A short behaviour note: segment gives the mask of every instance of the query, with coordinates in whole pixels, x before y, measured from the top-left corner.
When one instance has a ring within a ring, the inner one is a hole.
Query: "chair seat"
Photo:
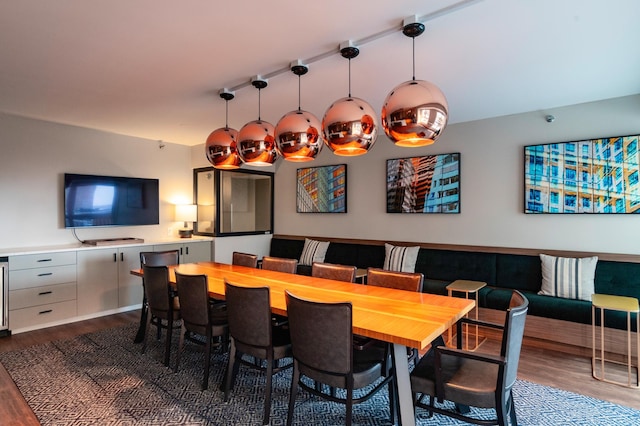
[[[441,362],[444,385],[444,393],[441,397],[446,400],[452,400],[465,405],[484,408],[495,408],[495,395],[499,369],[497,365],[470,359],[465,359],[449,356],[443,354]],[[412,390],[432,396],[436,394],[433,360],[433,353],[431,352],[422,358],[412,373],[411,378]]]

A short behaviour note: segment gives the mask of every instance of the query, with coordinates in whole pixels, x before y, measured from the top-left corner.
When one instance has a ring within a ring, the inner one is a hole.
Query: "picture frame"
[[[524,213],[529,214],[625,214],[640,213],[640,164],[638,152],[638,143],[639,135],[629,135],[555,143],[524,146]]]
[[[347,164],[333,165],[303,168],[297,169],[296,178],[296,211],[299,213],[347,213]]]
[[[449,153],[396,159],[388,159],[386,163],[386,175],[387,213],[440,213],[453,214],[460,213],[460,153]]]

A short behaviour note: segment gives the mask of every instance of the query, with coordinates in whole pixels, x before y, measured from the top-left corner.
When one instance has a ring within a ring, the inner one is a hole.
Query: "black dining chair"
[[[231,342],[224,391],[225,389],[224,401],[228,401],[230,393],[234,386],[235,380],[241,364],[265,372],[266,376],[263,420],[263,424],[268,425],[270,421],[272,378],[273,374],[293,366],[291,361],[280,366],[280,360],[292,357],[290,336],[287,327],[274,326],[272,320],[269,287],[244,287],[225,281],[225,294],[226,298],[230,338]],[[244,359],[243,354],[252,357],[254,362]]]
[[[169,271],[167,266],[150,266],[145,264],[143,267],[143,274],[145,278],[144,290],[148,308],[148,313],[146,317],[145,336],[143,341],[142,352],[144,354],[146,350],[149,331],[152,318],[155,319],[158,329],[167,328],[165,347],[164,364],[169,367],[170,354],[173,328],[175,322],[181,320],[181,312],[179,302],[172,289],[169,282]],[[164,321],[167,325],[162,325]]]
[[[140,268],[142,269],[144,265],[155,266],[169,266],[179,264],[179,250],[155,251],[144,251],[139,253],[140,261]],[[134,343],[142,343],[145,338],[148,310],[148,305],[144,289],[144,277],[142,278],[143,292],[143,297],[140,322],[138,330],[134,339]],[[157,329],[157,339],[161,338],[161,322],[160,325]],[[158,326],[156,319],[152,318],[152,324]]]
[[[437,413],[470,423],[498,425],[517,425],[517,420],[512,388],[516,380],[528,306],[528,299],[518,291],[513,291],[505,320],[504,325],[495,324],[463,317],[458,323],[457,348],[447,348],[441,339],[420,361],[410,375],[411,385],[414,396],[415,406],[427,409],[430,415]],[[462,349],[462,323],[478,325],[495,329],[502,329],[502,341],[499,355],[483,354]],[[468,415],[470,406],[494,409],[497,417],[491,420],[480,420]],[[440,402],[447,400],[455,403],[456,409],[448,409],[434,405],[436,399]],[[424,401],[425,396],[429,398],[428,406]]]
[[[182,329],[180,335],[179,346],[174,371],[178,371],[181,355],[184,345],[184,340],[193,334],[204,336],[205,353],[204,366],[204,374],[202,382],[202,389],[206,390],[208,386],[211,352],[214,345],[213,338],[219,338],[219,346],[222,350],[226,350],[228,339],[228,327],[226,307],[211,302],[208,293],[208,281],[206,275],[190,275],[182,274],[176,271],[176,281],[178,294],[180,298],[182,319]],[[198,343],[197,339],[188,339]]]
[[[390,358],[387,353],[380,353],[378,349],[360,351],[353,349],[352,318],[352,307],[351,302],[326,303],[307,300],[299,298],[286,291],[285,295],[286,299],[294,363],[287,420],[287,425],[292,425],[296,398],[299,388],[328,400],[346,405],[346,425],[352,425],[352,406],[368,399],[383,388],[395,378],[389,373],[390,366]],[[329,389],[341,388],[346,390],[345,397],[338,396],[333,392],[328,393],[317,387],[308,385],[303,381],[303,377],[329,386]],[[354,390],[363,388],[371,386],[365,393],[354,399]]]
[[[314,262],[312,265],[312,272],[311,274],[313,277],[329,279],[348,282],[355,282],[356,272],[357,267],[353,266],[327,263]]]
[[[247,253],[237,252],[232,252],[232,264],[234,265],[245,266],[255,268],[257,268],[258,264],[258,259],[257,255]]]

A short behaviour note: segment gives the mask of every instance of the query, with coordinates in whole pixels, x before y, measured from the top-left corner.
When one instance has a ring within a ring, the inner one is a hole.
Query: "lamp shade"
[[[207,159],[215,168],[222,169],[235,169],[239,168],[242,162],[237,150],[237,140],[238,132],[234,129],[224,127],[213,131],[208,137],[206,141],[205,147]]]
[[[258,119],[245,124],[238,133],[238,150],[240,157],[245,163],[257,166],[268,166],[273,164],[278,158],[278,150],[277,152],[274,136],[274,126],[268,122]]]
[[[296,162],[303,162],[312,161],[317,155],[321,151],[323,143],[320,135],[321,129],[320,121],[312,113],[301,110],[296,110],[286,114],[280,119],[275,128],[275,133],[276,143],[279,151],[285,160]]]
[[[175,220],[185,222],[197,222],[197,205],[175,205]]]
[[[382,107],[381,119],[383,128],[387,136],[399,146],[406,147],[418,147],[433,144],[437,139],[446,126],[448,118],[448,105],[445,97],[438,87],[429,82],[421,80],[410,80],[395,87],[387,96]]]
[[[345,156],[355,156],[366,154],[376,141],[377,135],[376,113],[367,102],[359,98],[349,96],[336,101],[328,108],[323,118],[322,126],[325,143],[336,155]]]

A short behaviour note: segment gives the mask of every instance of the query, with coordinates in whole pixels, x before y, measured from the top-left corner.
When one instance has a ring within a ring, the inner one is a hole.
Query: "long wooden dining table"
[[[415,425],[415,421],[406,348],[426,349],[434,339],[442,334],[475,306],[474,300],[370,286],[339,281],[213,262],[200,262],[170,267],[170,282],[175,283],[175,269],[184,274],[207,274],[210,298],[225,299],[225,281],[252,287],[269,287],[272,313],[287,316],[285,291],[306,299],[324,302],[351,302],[353,311],[353,333],[392,343],[392,358],[399,401],[399,424]],[[131,270],[133,275],[143,276],[142,269]]]

